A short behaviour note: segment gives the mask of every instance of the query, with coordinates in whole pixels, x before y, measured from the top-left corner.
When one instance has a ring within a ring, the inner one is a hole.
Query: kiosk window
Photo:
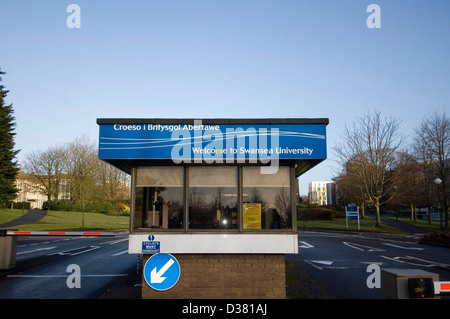
[[[290,168],[286,166],[280,166],[276,174],[260,174],[260,167],[243,167],[243,207],[242,211],[243,217],[243,229],[281,229],[292,228],[292,213],[290,193]]]
[[[237,167],[217,167],[210,166],[206,167],[189,167],[189,229],[238,229],[237,203],[238,199],[237,174]]]
[[[135,196],[135,207],[134,228],[182,229],[184,205],[183,198],[183,185],[184,167],[146,167],[137,169]]]

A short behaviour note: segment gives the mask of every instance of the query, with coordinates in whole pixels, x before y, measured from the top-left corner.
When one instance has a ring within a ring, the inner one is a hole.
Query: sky
[[[400,131],[410,142],[418,125],[435,111],[450,111],[450,1],[446,0],[230,0],[168,0],[164,1],[58,0],[0,0],[0,69],[5,72],[2,83],[9,92],[5,102],[13,104],[16,126],[15,140],[19,164],[31,152],[70,142],[84,134],[98,141],[98,118],[328,118],[327,135],[328,158],[299,178],[301,195],[307,195],[308,182],[332,180],[339,168],[333,148],[339,143],[346,125],[350,126],[359,117],[376,109],[384,117],[393,117],[402,121]],[[371,3],[379,6],[377,10],[366,10]],[[379,22],[379,27],[370,28],[371,22]],[[80,11],[71,9],[70,4],[76,4]]]

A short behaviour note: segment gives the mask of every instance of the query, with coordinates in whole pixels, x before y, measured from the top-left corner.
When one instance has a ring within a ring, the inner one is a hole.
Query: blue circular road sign
[[[143,270],[144,278],[148,285],[152,288],[156,290],[161,291],[167,290],[173,287],[178,281],[180,276],[181,270],[179,263],[175,257],[169,254],[161,253],[157,253],[148,259],[145,265]]]

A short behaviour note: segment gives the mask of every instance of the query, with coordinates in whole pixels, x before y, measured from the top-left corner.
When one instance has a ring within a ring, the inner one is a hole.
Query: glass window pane
[[[260,174],[260,167],[243,167],[243,229],[281,229],[292,228],[292,213],[290,193],[290,168],[282,165],[275,174]]]
[[[184,205],[183,198],[183,182],[184,168],[180,167],[153,167],[149,168],[138,168],[137,172],[135,194],[135,207],[134,228],[178,229],[182,229]]]
[[[166,187],[183,187],[183,167],[142,167],[137,169],[137,177],[136,186],[141,187],[158,186],[162,185]]]
[[[211,166],[207,167],[191,167],[189,173],[189,187],[215,187],[219,186],[224,187],[237,187],[237,167],[216,167]]]
[[[207,167],[191,167],[189,170],[189,229],[238,229],[237,203],[238,194],[237,183],[237,167],[219,167],[209,166]]]
[[[286,166],[279,167],[277,173],[273,174],[261,174],[261,168],[257,166],[250,167],[244,167],[243,172],[243,183],[244,187],[290,187],[290,168]]]

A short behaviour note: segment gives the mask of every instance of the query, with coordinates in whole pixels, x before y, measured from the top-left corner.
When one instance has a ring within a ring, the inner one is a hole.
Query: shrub
[[[29,210],[31,206],[30,202],[13,202],[13,208],[16,209],[22,209]]]
[[[333,210],[326,208],[299,208],[297,212],[297,220],[332,220],[333,218]]]
[[[84,202],[84,211],[86,212],[99,213],[108,213],[112,210],[113,206],[111,202],[104,200],[89,200]],[[76,208],[77,207],[76,211],[83,211],[83,202],[78,200],[75,204]]]
[[[43,210],[66,211],[77,211],[82,212],[82,211],[90,213],[110,213],[113,209],[113,202],[106,200],[91,200],[83,201],[60,200],[58,201],[54,200],[50,200],[43,203]]]
[[[43,210],[53,210],[55,211],[59,209],[59,206],[58,201],[54,200],[48,200],[43,203]]]
[[[426,234],[422,235],[421,240],[424,241],[435,241],[446,240],[450,240],[450,232],[433,232]]]
[[[73,210],[73,206],[74,202],[70,200],[59,200],[57,203],[58,210],[63,211],[71,211]]]
[[[118,203],[116,203],[114,207],[114,214],[121,215],[129,215],[130,213],[130,207],[124,203],[120,202]]]

